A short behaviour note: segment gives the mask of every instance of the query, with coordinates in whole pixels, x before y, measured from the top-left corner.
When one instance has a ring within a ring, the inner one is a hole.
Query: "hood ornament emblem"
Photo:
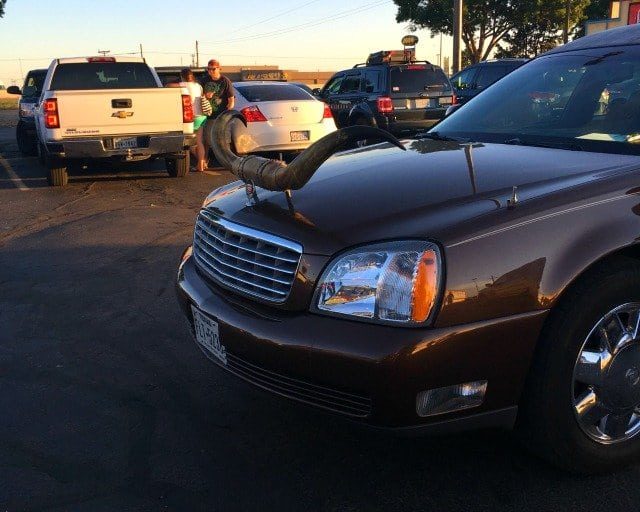
[[[258,198],[253,181],[246,181],[245,184],[245,192],[247,196],[247,201],[246,206],[252,206],[258,203]]]

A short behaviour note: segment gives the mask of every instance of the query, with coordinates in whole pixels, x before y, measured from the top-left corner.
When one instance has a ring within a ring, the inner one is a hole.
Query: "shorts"
[[[194,131],[196,131],[202,127],[207,120],[207,116],[202,115],[200,116],[196,116],[194,120]]]

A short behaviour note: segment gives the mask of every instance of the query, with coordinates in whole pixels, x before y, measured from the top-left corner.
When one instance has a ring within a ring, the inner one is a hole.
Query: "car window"
[[[473,80],[476,73],[477,69],[476,67],[470,67],[460,72],[452,77],[451,80],[452,85],[457,89],[461,90],[465,90],[469,89],[473,87]]]
[[[356,74],[351,74],[346,76],[341,85],[340,90],[340,94],[347,93],[352,93],[360,91],[360,73]]]
[[[340,88],[345,77],[345,75],[340,75],[334,77],[328,82],[323,90],[323,95],[328,95],[337,94],[340,90]]]
[[[24,84],[22,92],[22,98],[36,98],[40,95],[46,75],[46,71],[40,71],[38,72],[30,72],[27,77]]]
[[[440,68],[436,68],[429,65],[413,64],[412,65],[398,66],[391,67],[390,74],[390,84],[392,93],[407,93],[422,92],[432,90],[446,90],[450,89],[449,81],[444,73]]]
[[[475,80],[477,89],[486,88],[507,74],[507,70],[506,67],[498,65],[489,65],[481,67],[477,79]]]
[[[51,90],[74,90],[154,88],[157,84],[149,67],[145,63],[131,62],[90,62],[86,63],[71,63],[61,64],[56,67],[51,84]]]
[[[505,142],[524,144],[560,145],[564,147],[595,151],[640,154],[640,47],[617,47],[615,52],[607,48],[576,53],[569,53],[539,58],[517,69],[439,124],[438,133],[484,142]]]
[[[235,83],[234,88],[236,92],[242,95],[247,101],[252,102],[306,100],[315,101],[314,97],[301,88],[292,84],[282,84],[246,85],[244,86],[240,83]]]
[[[361,83],[361,91],[367,93],[376,93],[380,91],[380,82],[381,72],[378,70],[364,70],[363,77]]]

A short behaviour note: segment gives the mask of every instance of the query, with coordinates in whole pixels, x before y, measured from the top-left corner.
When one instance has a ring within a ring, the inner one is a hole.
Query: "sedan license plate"
[[[218,323],[204,315],[196,308],[191,306],[194,322],[194,326],[196,341],[218,360],[225,365],[227,364],[226,348],[220,343]]]
[[[308,131],[292,131],[291,133],[290,131],[291,142],[309,141],[310,139],[310,132]]]
[[[132,137],[128,138],[113,138],[114,149],[123,149],[138,148],[138,141],[137,137]]]

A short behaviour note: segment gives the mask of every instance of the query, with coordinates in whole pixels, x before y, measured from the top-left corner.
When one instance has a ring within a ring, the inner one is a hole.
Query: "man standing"
[[[212,108],[212,113],[208,119],[214,119],[224,111],[233,109],[235,104],[235,98],[232,84],[228,78],[221,74],[219,61],[212,59],[208,62],[207,69],[207,74],[201,82],[204,92],[205,97],[209,100]]]
[[[235,98],[232,84],[230,80],[221,74],[219,60],[212,59],[208,61],[207,70],[207,75],[200,81],[204,94],[204,98],[210,102],[212,108],[212,112],[209,116],[203,130],[203,140],[205,148],[205,154],[208,156],[210,152],[211,139],[214,120],[222,113],[227,110],[233,110],[235,103]]]

